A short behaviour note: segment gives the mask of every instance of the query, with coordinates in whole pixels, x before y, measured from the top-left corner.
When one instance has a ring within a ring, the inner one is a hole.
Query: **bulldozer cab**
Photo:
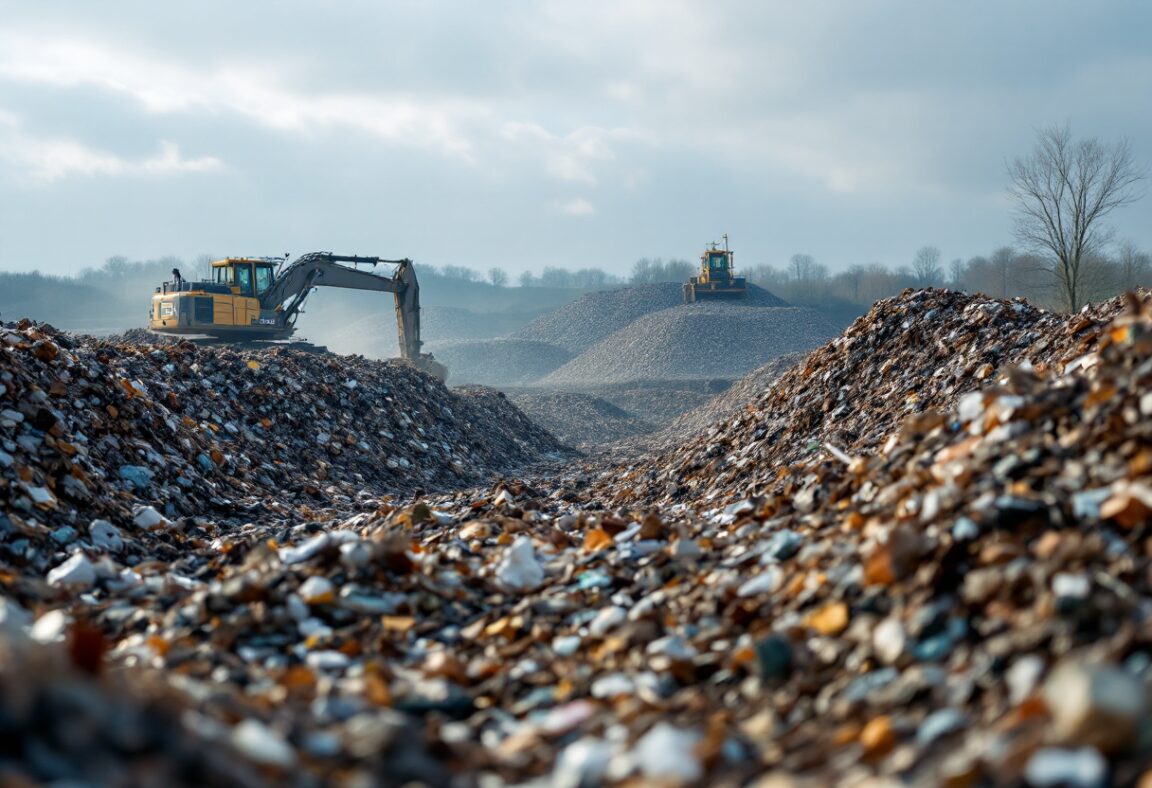
[[[723,280],[729,278],[728,267],[728,254],[722,250],[713,249],[706,252],[706,273],[707,277],[706,281]]]
[[[214,282],[228,286],[235,294],[252,298],[260,298],[271,286],[274,279],[274,264],[267,260],[244,258],[228,258],[228,259],[212,262]]]

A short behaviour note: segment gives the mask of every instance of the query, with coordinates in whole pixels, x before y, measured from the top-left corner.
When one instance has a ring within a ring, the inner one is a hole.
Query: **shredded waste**
[[[0,583],[0,773],[7,782],[93,781],[120,784],[478,785],[715,784],[1138,784],[1152,779],[1152,618],[1152,295],[1142,292],[1063,317],[1015,302],[929,289],[886,300],[772,382],[732,418],[676,444],[612,464],[573,456],[490,389],[452,392],[408,366],[317,355],[99,343],[28,323],[0,328]]]

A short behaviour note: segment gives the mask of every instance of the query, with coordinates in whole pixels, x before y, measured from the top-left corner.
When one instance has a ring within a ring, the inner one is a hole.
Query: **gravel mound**
[[[393,358],[399,355],[398,337],[396,320],[391,308],[353,321],[340,330],[327,332],[316,329],[301,329],[300,336],[310,338],[314,336],[340,354],[360,354],[372,358]],[[507,330],[508,316],[502,314],[492,315],[481,314],[463,308],[432,305],[421,307],[421,339],[428,344],[496,337]]]
[[[642,316],[683,304],[682,286],[678,283],[658,283],[626,287],[587,294],[564,306],[537,319],[509,335],[513,338],[539,341],[562,347],[577,355]],[[770,292],[756,285],[749,285],[748,298],[733,303],[742,306],[786,306],[787,304]]]
[[[565,444],[586,450],[624,438],[652,432],[655,426],[602,398],[587,394],[566,392],[509,392],[509,399],[533,421],[547,429]]]
[[[778,307],[752,308],[725,303],[698,303],[673,307],[640,317],[539,381],[539,385],[561,388],[571,386],[626,383],[633,381],[714,378],[734,379],[778,356],[814,348],[839,333],[819,313],[811,309]]]
[[[445,342],[427,343],[425,349],[433,354],[437,361],[448,366],[448,381],[454,385],[469,383],[488,385],[520,385],[532,382],[563,365],[572,358],[572,354],[562,348],[541,342],[517,339],[491,339],[462,342]]]

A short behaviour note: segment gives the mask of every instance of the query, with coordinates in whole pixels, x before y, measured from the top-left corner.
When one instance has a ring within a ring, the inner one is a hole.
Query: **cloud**
[[[535,122],[509,121],[502,125],[499,135],[509,145],[518,158],[536,161],[551,178],[564,182],[596,185],[602,178],[601,170],[605,170],[617,160],[617,146],[638,143],[653,143],[650,136],[638,130],[621,128],[609,129],[584,125],[567,134],[554,134]],[[613,166],[609,169],[614,173],[617,168]]]
[[[561,212],[566,215],[576,217],[594,215],[596,212],[595,206],[587,200],[582,198],[574,198],[561,205]]]
[[[174,142],[162,141],[158,154],[134,160],[90,147],[71,139],[35,137],[20,132],[18,118],[0,110],[0,160],[13,166],[16,178],[48,183],[72,177],[115,176],[164,176],[195,173],[215,172],[224,169],[221,160],[213,156],[186,158]]]
[[[334,128],[358,130],[386,140],[436,149],[443,153],[467,159],[473,149],[466,128],[488,113],[480,104],[466,100],[415,98],[396,93],[359,93],[334,90],[312,94],[292,86],[299,73],[272,55],[257,64],[236,59],[221,65],[198,64],[194,67],[160,57],[143,57],[76,38],[41,38],[0,34],[0,79],[11,83],[48,85],[63,88],[88,87],[129,97],[152,115],[235,115],[264,126],[283,131],[308,132]]]

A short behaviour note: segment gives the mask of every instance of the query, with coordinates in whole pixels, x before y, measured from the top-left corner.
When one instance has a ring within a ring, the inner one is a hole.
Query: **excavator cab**
[[[213,262],[212,267],[214,282],[219,285],[225,285],[237,296],[260,298],[271,287],[275,274],[275,265],[272,261],[261,258],[230,258]]]

